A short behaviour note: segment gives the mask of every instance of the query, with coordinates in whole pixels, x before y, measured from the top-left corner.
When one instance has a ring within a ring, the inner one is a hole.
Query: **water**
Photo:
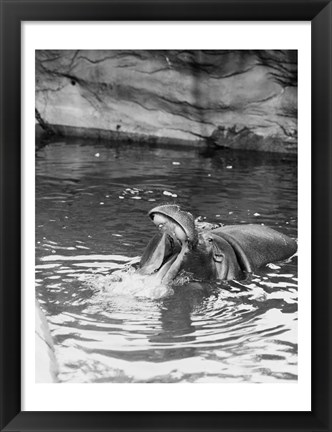
[[[137,262],[148,241],[155,234],[155,228],[147,216],[148,210],[161,203],[178,203],[184,209],[211,222],[230,224],[253,223],[266,224],[297,239],[297,161],[290,157],[245,152],[219,151],[210,152],[189,148],[165,148],[124,144],[107,146],[101,143],[68,141],[52,143],[38,151],[36,158],[36,291],[38,299],[48,318],[60,368],[61,382],[293,382],[297,380],[297,256],[285,262],[270,264],[256,272],[250,280],[199,284],[186,284],[173,287],[156,287],[151,280],[137,277],[132,266]]]

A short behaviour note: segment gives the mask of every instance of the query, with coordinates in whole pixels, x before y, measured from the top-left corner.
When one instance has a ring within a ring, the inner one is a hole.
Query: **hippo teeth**
[[[221,263],[223,260],[223,255],[219,254],[214,254],[213,258],[214,260],[215,261]]]

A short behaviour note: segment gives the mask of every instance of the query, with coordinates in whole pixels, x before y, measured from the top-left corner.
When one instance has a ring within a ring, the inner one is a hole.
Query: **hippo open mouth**
[[[177,261],[182,249],[176,237],[175,239],[169,234],[165,232],[159,235],[154,237],[146,249],[146,253],[142,256],[139,273],[147,275],[153,275],[158,283],[166,284],[175,278],[177,271],[177,265],[175,268],[173,264]]]
[[[156,268],[154,273],[156,274],[157,278],[161,283],[167,274],[167,280],[173,279],[173,272],[170,272],[173,264],[176,260],[181,250],[174,240],[172,236],[165,234],[163,234],[164,241],[162,241],[162,245],[164,242],[167,246],[170,242],[170,251],[166,246],[164,256],[161,255],[160,258],[162,258],[162,262],[158,269]],[[155,263],[156,267],[158,264],[158,258]]]
[[[150,210],[149,215],[159,232],[151,241],[147,247],[140,263],[140,273],[154,275],[158,283],[168,284],[175,278],[178,273],[184,257],[188,249],[189,245],[196,237],[196,233],[193,216],[189,213],[183,211],[176,205],[163,205]]]

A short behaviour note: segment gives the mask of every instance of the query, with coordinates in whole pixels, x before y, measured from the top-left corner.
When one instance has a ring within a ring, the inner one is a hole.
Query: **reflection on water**
[[[296,239],[297,232],[297,162],[291,157],[219,150],[212,153],[205,153],[196,149],[168,149],[123,144],[107,146],[100,143],[52,143],[38,152],[36,160],[36,287],[38,300],[48,316],[60,366],[60,381],[68,382],[291,382],[297,379],[297,256],[285,262],[270,264],[256,272],[249,280],[207,283],[190,282],[170,288],[156,286],[153,279],[138,277],[132,269],[155,230],[147,215],[148,210],[161,203],[177,203],[197,216],[205,217],[211,222],[229,224],[252,223],[266,224]]]

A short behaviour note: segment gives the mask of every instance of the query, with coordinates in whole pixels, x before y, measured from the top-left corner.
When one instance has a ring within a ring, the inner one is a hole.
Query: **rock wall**
[[[205,143],[227,147],[293,153],[297,152],[297,51],[101,51],[49,51],[36,51],[36,119],[43,128],[58,133],[89,135],[113,139],[152,140],[174,143]]]

